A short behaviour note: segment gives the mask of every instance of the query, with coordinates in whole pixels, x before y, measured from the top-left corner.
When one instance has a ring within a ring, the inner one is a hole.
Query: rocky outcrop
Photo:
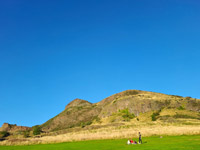
[[[0,131],[14,132],[19,131],[27,131],[32,129],[29,127],[22,126],[18,126],[15,124],[4,123],[0,129]]]

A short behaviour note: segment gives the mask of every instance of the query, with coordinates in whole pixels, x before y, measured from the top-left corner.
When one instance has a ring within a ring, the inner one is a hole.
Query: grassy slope
[[[112,149],[121,150],[130,150],[134,149],[141,150],[175,150],[173,149],[180,150],[196,150],[200,149],[200,135],[196,135],[192,136],[167,136],[162,138],[156,137],[147,137],[143,138],[143,142],[145,142],[144,144],[140,145],[126,145],[126,139],[116,140],[101,140],[91,141],[71,142],[67,143],[51,144],[40,145],[20,146],[0,146],[0,150],[51,150],[65,150],[63,149],[71,150],[114,150]]]

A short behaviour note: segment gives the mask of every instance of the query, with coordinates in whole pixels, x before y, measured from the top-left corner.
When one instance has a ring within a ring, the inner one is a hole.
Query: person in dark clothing
[[[142,139],[140,131],[139,134],[139,143],[142,144]]]

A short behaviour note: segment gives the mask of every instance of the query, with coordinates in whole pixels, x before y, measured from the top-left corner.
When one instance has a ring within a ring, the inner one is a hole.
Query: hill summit
[[[80,107],[92,105],[92,103],[88,102],[88,101],[76,98],[77,99],[75,99],[66,106],[65,109],[69,109],[71,107]]]

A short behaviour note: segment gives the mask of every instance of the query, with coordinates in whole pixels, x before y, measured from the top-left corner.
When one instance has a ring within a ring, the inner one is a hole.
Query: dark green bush
[[[94,120],[99,123],[101,123],[101,119],[97,116],[92,120]]]
[[[128,96],[129,95],[135,95],[139,94],[139,92],[135,90],[128,90],[130,91],[127,91],[123,94]]]
[[[85,122],[81,122],[80,126],[83,128],[88,125],[91,125],[92,123],[92,121],[89,121]]]
[[[80,126],[82,127],[80,128],[84,128],[86,125],[83,121]]]
[[[41,132],[41,127],[37,125],[38,126],[34,126],[33,129],[33,134],[35,135],[39,135]]]
[[[198,117],[191,116],[182,114],[177,114],[172,117],[176,118],[180,118],[193,119],[199,119],[200,121],[200,118]]]
[[[2,138],[6,137],[10,135],[10,133],[6,131],[1,131],[0,134],[0,138]]]
[[[186,109],[182,106],[180,106],[176,109],[180,110],[184,110]]]
[[[91,125],[92,123],[92,121],[88,121],[87,123],[86,121],[86,125]]]
[[[156,121],[157,118],[156,117],[155,113],[154,113],[151,115],[152,121]]]
[[[151,115],[152,121],[156,121],[158,118],[160,114],[161,110],[161,109],[155,112]]]
[[[29,137],[30,133],[29,131],[24,131],[23,134],[24,138],[25,138]]]
[[[69,128],[71,128],[75,127],[75,125],[70,125]]]
[[[119,110],[119,115],[121,115],[123,117],[124,121],[130,121],[130,119],[132,119],[136,116],[134,114],[129,112],[128,107],[127,109]]]
[[[117,102],[117,100],[115,100],[114,99],[113,104]]]

